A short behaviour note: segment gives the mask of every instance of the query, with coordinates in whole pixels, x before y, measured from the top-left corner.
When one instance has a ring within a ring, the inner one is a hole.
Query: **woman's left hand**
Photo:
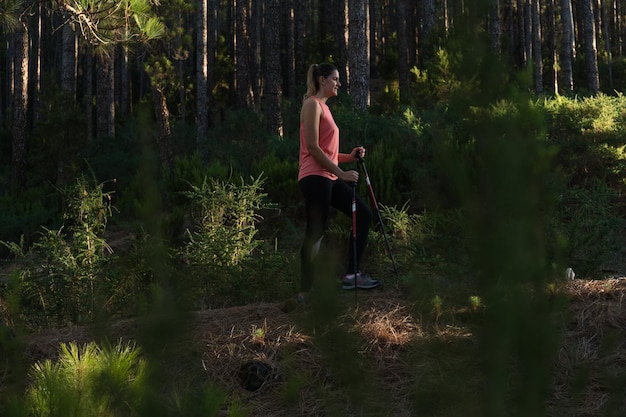
[[[361,146],[353,148],[351,154],[355,161],[360,159],[363,158],[364,158],[366,151],[364,147]]]

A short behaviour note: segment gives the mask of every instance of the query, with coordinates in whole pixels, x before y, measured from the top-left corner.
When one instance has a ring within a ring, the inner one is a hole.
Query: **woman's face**
[[[338,91],[341,84],[339,80],[339,74],[337,70],[334,70],[329,76],[325,77],[320,77],[320,88],[324,93],[324,97],[333,97],[338,95]]]

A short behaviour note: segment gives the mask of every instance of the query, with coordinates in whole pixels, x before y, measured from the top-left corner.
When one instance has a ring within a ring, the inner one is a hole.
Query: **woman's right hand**
[[[338,177],[342,180],[348,183],[357,183],[359,178],[359,172],[355,170],[347,170],[349,171],[345,171]]]

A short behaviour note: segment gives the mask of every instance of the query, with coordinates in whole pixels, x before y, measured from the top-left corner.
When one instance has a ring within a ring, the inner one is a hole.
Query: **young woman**
[[[360,174],[355,170],[342,170],[338,164],[354,162],[365,155],[365,148],[356,146],[349,154],[339,152],[339,130],[326,103],[328,98],[336,96],[341,85],[338,70],[331,64],[323,63],[310,65],[307,75],[307,91],[304,97],[300,119],[299,186],[304,198],[306,218],[306,228],[304,241],[301,250],[301,292],[307,292],[312,288],[315,259],[318,254],[320,246],[327,223],[331,206],[348,216],[352,216],[352,189],[350,183],[357,183]],[[359,271],[355,276],[354,272],[360,263],[367,241],[369,229],[372,221],[372,211],[357,195],[356,204],[357,221],[356,264],[352,236],[350,242],[347,270],[343,278],[342,288],[349,290],[355,288],[368,289],[378,287],[380,282]]]

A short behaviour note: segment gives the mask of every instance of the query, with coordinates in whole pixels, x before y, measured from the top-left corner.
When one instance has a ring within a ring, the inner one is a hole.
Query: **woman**
[[[312,288],[315,261],[327,223],[331,206],[348,216],[352,215],[352,189],[350,183],[357,183],[360,174],[355,170],[342,170],[337,164],[354,162],[365,155],[365,148],[356,146],[349,154],[339,152],[339,130],[326,103],[328,98],[336,96],[341,85],[337,68],[330,63],[312,64],[307,72],[307,91],[304,97],[300,118],[299,186],[304,198],[306,218],[306,229],[304,241],[301,250],[301,292],[307,292]],[[354,276],[363,255],[372,219],[372,213],[368,206],[357,195],[356,204],[357,222],[356,241],[356,266],[354,248],[351,235],[347,272],[343,277],[342,288],[350,290],[355,288],[368,289],[378,287],[381,283],[360,272]]]

